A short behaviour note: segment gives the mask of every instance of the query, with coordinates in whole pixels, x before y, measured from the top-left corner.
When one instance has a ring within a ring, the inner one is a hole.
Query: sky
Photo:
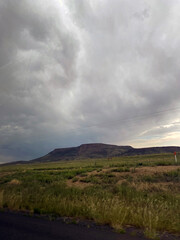
[[[0,163],[21,160],[29,160],[46,154],[56,148],[75,146],[86,143],[106,143],[120,145],[130,145],[134,147],[169,146],[180,146],[180,24],[180,0],[165,0],[161,1],[153,0],[77,0],[0,0]]]

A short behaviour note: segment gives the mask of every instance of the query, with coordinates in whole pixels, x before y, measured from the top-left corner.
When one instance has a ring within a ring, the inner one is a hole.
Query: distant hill
[[[44,156],[30,161],[28,162],[47,162],[51,161],[70,160],[76,159],[93,158],[108,158],[122,156],[142,155],[149,154],[154,154],[169,153],[180,152],[180,147],[161,147],[139,148],[134,148],[130,146],[122,146],[112,145],[100,143],[92,143],[90,144],[83,144],[77,147],[65,148],[60,148],[56,149]]]
[[[39,162],[54,161],[65,160],[89,158],[100,158],[109,157],[120,156],[125,153],[132,149],[132,147],[130,146],[119,146],[106,144],[98,143],[94,143],[90,144],[83,144],[77,147],[65,148],[60,148],[56,149],[44,156],[30,161],[33,162]]]
[[[49,162],[65,160],[83,159],[92,158],[108,158],[122,156],[144,155],[147,154],[154,154],[169,153],[180,152],[180,147],[173,146],[167,147],[160,147],[138,148],[134,148],[130,146],[120,146],[107,144],[99,143],[93,143],[89,144],[83,144],[77,147],[63,148],[59,148],[52,151],[46,155],[39,158],[28,161],[21,161],[4,164],[3,165],[15,164],[36,163],[45,162]]]

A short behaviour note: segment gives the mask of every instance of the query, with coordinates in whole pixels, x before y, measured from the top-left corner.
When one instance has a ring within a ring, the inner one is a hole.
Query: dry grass
[[[157,166],[151,167],[147,166],[149,167],[143,167],[135,168],[135,175],[146,175],[158,173],[168,172],[176,170],[180,168],[179,166]]]
[[[173,233],[179,233],[180,211],[179,213],[180,194],[180,183],[179,178],[180,174],[179,170],[180,166],[174,165],[174,158],[171,163],[168,155],[157,156],[148,156],[148,162],[145,156],[141,156],[118,159],[115,159],[110,162],[106,160],[90,161],[90,160],[78,162],[49,163],[45,164],[16,166],[12,167],[0,168],[0,208],[7,208],[15,210],[27,210],[33,213],[46,214],[54,214],[58,216],[65,216],[92,219],[101,224],[109,224],[117,230],[121,232],[123,227],[128,225],[138,227],[143,229],[147,237],[155,238],[158,231],[167,231]]]
[[[73,181],[71,178],[70,180],[68,180],[66,181],[66,185],[69,187],[76,187],[82,189],[87,188],[85,187],[93,186],[93,184],[91,183],[82,182],[78,180],[74,182]]]
[[[175,184],[170,182],[171,183],[165,182],[152,183],[146,182],[141,182],[135,183],[137,182],[132,182],[132,186],[136,188],[136,190],[140,191],[157,192],[161,192],[159,191],[163,192],[172,191],[175,193],[176,193],[180,192],[180,184],[178,183]],[[119,183],[120,185],[120,182]]]
[[[132,182],[136,181],[138,177],[143,176],[152,176],[159,173],[165,173],[180,169],[180,167],[178,166],[155,166],[153,167],[146,167],[130,168],[129,172],[113,172],[113,174],[118,180],[116,184],[121,184],[128,178],[132,178]],[[151,184],[153,183],[146,183],[142,182],[137,184],[134,183],[134,187],[135,186],[137,190],[151,190],[156,189],[167,190],[171,188],[175,184],[165,182],[157,183]],[[72,180],[74,179],[67,180],[66,185],[72,187],[77,187],[82,189],[89,186],[92,186],[93,184],[89,182],[85,182],[82,180],[86,179],[86,176],[84,176],[78,175],[76,181]],[[118,168],[104,168],[100,171],[95,170],[87,173],[87,176],[99,176],[100,174],[104,174],[109,173],[117,169]],[[180,183],[177,183],[175,188],[178,190],[179,188],[180,190]]]
[[[16,179],[12,179],[8,184],[13,185],[20,185],[22,183],[20,181]]]
[[[0,178],[2,178],[6,176],[12,175],[14,173],[12,172],[0,172]]]

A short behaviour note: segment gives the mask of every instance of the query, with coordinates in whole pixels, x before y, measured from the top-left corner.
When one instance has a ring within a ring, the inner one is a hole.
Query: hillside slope
[[[94,143],[90,144],[83,144],[77,147],[63,148],[56,149],[44,156],[30,161],[31,162],[47,162],[51,161],[70,160],[76,159],[91,158],[104,158],[122,156],[142,155],[149,154],[156,154],[167,153],[180,152],[180,147],[161,147],[139,148],[134,148],[130,146],[121,146],[113,145],[98,143]]]
[[[77,147],[66,148],[62,148],[56,149],[44,156],[30,161],[37,162],[52,161],[67,160],[81,158],[79,159],[86,158],[99,158],[110,157],[119,156],[127,152],[133,148],[130,146],[119,146],[106,144],[98,143],[94,143],[90,144],[83,144]]]

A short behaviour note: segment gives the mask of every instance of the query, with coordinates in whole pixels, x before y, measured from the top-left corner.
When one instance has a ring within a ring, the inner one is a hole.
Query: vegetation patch
[[[20,181],[16,179],[13,179],[8,183],[12,185],[18,185],[22,183]]]
[[[180,220],[180,166],[174,163],[174,159],[169,155],[162,154],[162,155],[155,155],[114,158],[110,160],[105,159],[61,162],[41,164],[32,164],[0,167],[0,209],[6,208],[14,210],[21,210],[39,214],[49,214],[54,216],[73,217],[90,219],[102,224],[108,224],[119,232],[123,233],[126,225],[134,226],[143,229],[146,236],[152,238],[156,238],[158,232],[169,232],[179,234],[180,230],[179,224]]]

